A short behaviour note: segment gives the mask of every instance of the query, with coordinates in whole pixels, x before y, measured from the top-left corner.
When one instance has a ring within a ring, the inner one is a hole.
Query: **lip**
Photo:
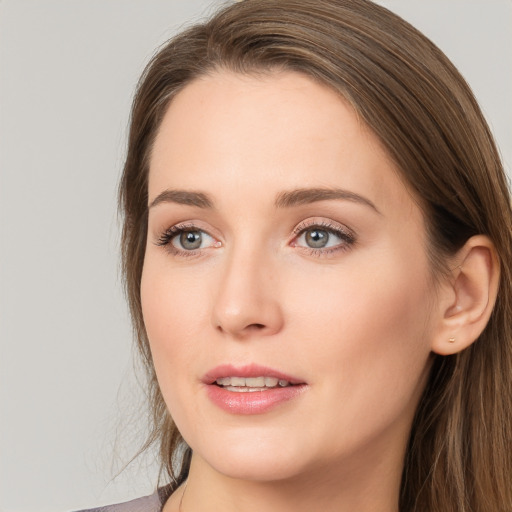
[[[263,414],[301,395],[307,387],[307,383],[303,380],[271,368],[255,364],[240,366],[227,365],[219,365],[206,373],[202,380],[205,385],[208,398],[217,406],[229,413],[242,415]],[[290,382],[291,386],[271,388],[265,391],[243,392],[230,391],[216,385],[215,381],[220,378],[227,377],[258,377],[261,376],[272,377]]]

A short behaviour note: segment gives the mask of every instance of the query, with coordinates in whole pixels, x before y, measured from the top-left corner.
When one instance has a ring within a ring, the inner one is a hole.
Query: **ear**
[[[500,268],[494,245],[488,237],[481,235],[477,235],[469,239],[453,258],[452,270],[448,279],[441,287],[439,300],[440,312],[440,323],[432,339],[432,351],[441,355],[450,355],[461,351],[469,346],[480,336],[488,322],[496,299],[499,284]]]

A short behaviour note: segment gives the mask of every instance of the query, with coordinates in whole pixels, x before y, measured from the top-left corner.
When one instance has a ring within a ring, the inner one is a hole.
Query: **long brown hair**
[[[187,474],[190,455],[167,410],[157,383],[141,312],[140,287],[147,233],[147,181],[152,145],[162,119],[172,98],[195,78],[223,68],[239,73],[268,72],[277,69],[295,70],[329,86],[340,93],[381,140],[397,166],[404,181],[413,190],[423,209],[429,233],[429,251],[434,271],[441,272],[447,256],[455,253],[473,234],[485,234],[494,242],[502,271],[498,297],[490,321],[477,342],[456,356],[437,356],[415,418],[405,460],[400,499],[401,512],[491,512],[512,511],[512,266],[511,205],[504,172],[491,133],[467,84],[445,55],[418,31],[392,13],[368,0],[247,0],[225,7],[207,22],[196,25],[170,40],[151,61],[142,76],[133,105],[127,157],[120,188],[120,205],[124,218],[122,253],[127,292],[139,348],[147,370],[153,425],[147,444],[159,442],[162,465],[169,477],[180,482]]]

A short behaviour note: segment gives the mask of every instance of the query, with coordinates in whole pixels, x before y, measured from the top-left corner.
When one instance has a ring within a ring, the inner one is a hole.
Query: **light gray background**
[[[63,511],[129,499],[153,491],[157,472],[150,455],[111,481],[137,447],[144,399],[137,387],[131,360],[131,332],[118,275],[118,227],[115,204],[117,182],[122,164],[129,107],[136,80],[154,49],[186,21],[197,20],[220,1],[207,0],[0,0],[0,435],[0,512]],[[512,0],[384,0],[380,1],[406,18],[432,38],[452,59],[471,84],[491,125],[510,173],[512,158]]]

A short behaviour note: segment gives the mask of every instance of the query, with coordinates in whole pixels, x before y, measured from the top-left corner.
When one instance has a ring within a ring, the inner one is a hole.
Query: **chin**
[[[274,482],[292,479],[300,474],[301,470],[297,463],[297,453],[294,457],[288,458],[284,458],[278,453],[259,457],[253,456],[249,462],[243,461],[237,458],[233,458],[229,457],[222,460],[208,461],[214,470],[230,478],[256,482]]]
[[[285,440],[262,435],[261,432],[252,436],[249,432],[245,432],[239,439],[209,439],[207,446],[198,445],[192,452],[217,472],[231,478],[259,482],[286,480],[298,475],[308,466],[307,459],[303,444],[289,438]]]

